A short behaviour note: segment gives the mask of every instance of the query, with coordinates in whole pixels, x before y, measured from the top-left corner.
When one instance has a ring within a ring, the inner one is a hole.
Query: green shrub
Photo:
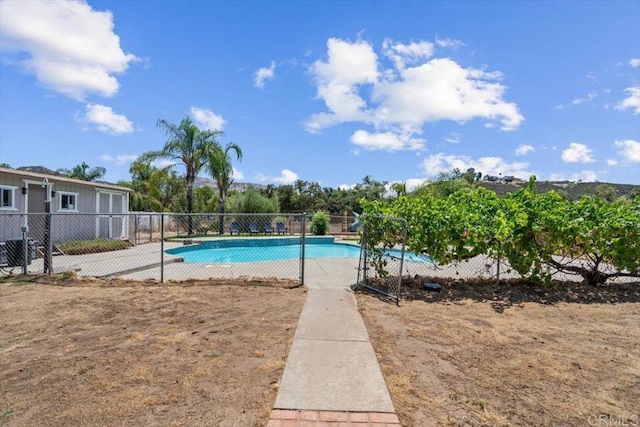
[[[67,255],[75,255],[104,252],[125,249],[132,246],[131,242],[124,240],[97,238],[96,239],[88,240],[69,241],[57,243],[55,244],[61,251]]]
[[[277,213],[279,208],[278,200],[275,198],[269,198],[261,195],[254,187],[250,186],[242,193],[236,193],[231,195],[227,200],[227,213]]]
[[[315,235],[326,235],[329,227],[330,217],[328,213],[320,211],[315,213],[312,218],[310,228],[311,232]]]
[[[585,283],[593,285],[603,284],[610,278],[623,277],[640,278],[640,196],[631,201],[608,202],[602,198],[585,196],[576,201],[566,200],[553,191],[538,193],[534,176],[527,187],[501,198],[491,191],[480,188],[460,190],[446,196],[438,196],[428,192],[407,196],[401,196],[393,202],[363,200],[363,223],[367,230],[367,244],[374,248],[382,246],[391,247],[399,242],[399,233],[394,228],[394,222],[377,219],[379,215],[404,218],[409,225],[405,241],[408,250],[417,253],[425,252],[438,263],[444,265],[471,258],[483,254],[493,259],[506,259],[511,267],[523,277],[539,282],[547,282],[558,272],[582,276]],[[382,265],[375,267],[379,275],[386,274]]]

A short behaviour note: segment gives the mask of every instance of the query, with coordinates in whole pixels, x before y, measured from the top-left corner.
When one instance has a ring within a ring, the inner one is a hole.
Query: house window
[[[15,191],[17,187],[9,186],[0,186],[0,209],[7,210],[16,210],[15,201]]]
[[[62,192],[58,190],[57,195],[59,198],[59,211],[78,211],[77,201],[78,197],[78,193]]]

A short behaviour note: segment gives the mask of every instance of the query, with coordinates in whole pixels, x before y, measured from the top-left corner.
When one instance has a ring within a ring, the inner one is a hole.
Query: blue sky
[[[411,187],[443,171],[473,167],[485,174],[562,179],[640,184],[640,2],[473,2],[303,2],[113,1],[59,2],[1,0],[0,9],[0,161],[14,166],[41,165],[54,169],[82,164],[107,167],[106,180],[128,179],[130,162],[143,152],[160,149],[167,139],[155,122],[160,118],[176,123],[189,114],[200,126],[224,130],[223,144],[232,141],[243,147],[244,160],[236,165],[236,181],[280,184],[302,179],[333,187],[354,185],[366,175],[385,181],[407,181]]]

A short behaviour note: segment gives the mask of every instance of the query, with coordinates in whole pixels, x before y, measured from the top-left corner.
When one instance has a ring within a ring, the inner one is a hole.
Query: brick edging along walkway
[[[306,426],[311,427],[331,426],[342,427],[400,427],[399,419],[394,413],[364,412],[317,411],[301,410],[288,410],[274,409],[271,414],[267,427],[302,427]]]

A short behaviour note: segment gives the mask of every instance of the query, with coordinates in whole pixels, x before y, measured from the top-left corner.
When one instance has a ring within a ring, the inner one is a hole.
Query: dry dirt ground
[[[400,308],[370,293],[357,293],[358,302],[379,360],[395,407],[402,424],[410,426],[640,426],[640,284],[595,288],[573,284],[572,289],[556,284],[548,288],[485,285],[445,284],[441,293],[428,293],[415,283],[406,286]]]
[[[27,282],[0,283],[0,426],[262,426],[266,425],[306,293],[305,288],[294,288],[287,282],[199,282],[158,284],[115,281],[82,281],[72,277],[36,277]]]

